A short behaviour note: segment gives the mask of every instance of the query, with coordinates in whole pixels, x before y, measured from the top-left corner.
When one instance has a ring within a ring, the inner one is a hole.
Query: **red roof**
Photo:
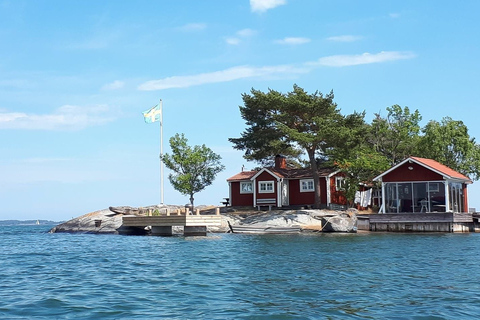
[[[468,177],[442,164],[434,160],[430,159],[415,157],[409,157],[417,161],[425,166],[435,170],[439,172],[445,176],[452,178],[464,180],[471,181]]]
[[[280,178],[293,179],[312,178],[311,169],[285,169],[270,167],[265,168],[275,175]],[[227,179],[227,181],[234,181],[249,180],[260,171],[243,171]],[[333,173],[337,172],[337,169],[331,168],[323,168],[318,170],[320,177],[326,177]]]
[[[256,171],[243,171],[227,179],[227,181],[236,181],[245,180],[249,180],[258,172]]]

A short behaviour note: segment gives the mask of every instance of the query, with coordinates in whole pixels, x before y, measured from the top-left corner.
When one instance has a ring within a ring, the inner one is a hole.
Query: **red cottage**
[[[380,209],[380,213],[429,212],[468,212],[468,202],[467,185],[473,183],[470,179],[462,174],[434,160],[415,157],[410,157],[375,178],[374,181],[382,181],[382,204]]]
[[[230,203],[233,206],[267,206],[271,207],[302,206],[310,206],[314,204],[314,183],[312,175],[309,169],[295,169],[287,168],[286,159],[281,156],[276,156],[274,167],[263,168],[258,171],[243,171],[235,175],[228,179]],[[344,178],[342,173],[335,169],[319,169],[321,203],[323,207],[329,207],[333,204],[345,205],[346,201],[342,191],[344,183]]]

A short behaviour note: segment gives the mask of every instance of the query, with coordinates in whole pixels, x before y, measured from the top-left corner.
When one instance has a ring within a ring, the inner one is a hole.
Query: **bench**
[[[226,206],[230,205],[229,204],[229,198],[224,198],[224,201],[221,201],[222,204]]]
[[[329,207],[330,207],[330,210],[343,211],[347,210],[347,206],[345,205],[335,204],[331,203]]]
[[[272,207],[276,205],[276,199],[272,198],[268,198],[266,199],[257,199],[256,201],[256,205],[258,209],[258,211],[260,211],[260,207],[263,206],[267,206],[269,207],[269,211],[271,211]]]

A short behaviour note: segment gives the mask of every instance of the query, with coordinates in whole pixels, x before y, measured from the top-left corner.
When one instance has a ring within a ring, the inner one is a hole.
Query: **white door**
[[[282,206],[288,206],[289,204],[289,198],[288,181],[285,181],[285,179],[282,183],[281,195],[282,197]]]

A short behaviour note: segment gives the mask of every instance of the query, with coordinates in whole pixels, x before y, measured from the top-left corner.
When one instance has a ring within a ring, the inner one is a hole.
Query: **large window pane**
[[[431,211],[436,212],[445,212],[446,210],[445,193],[445,186],[444,182],[429,182],[428,191],[429,189],[430,203],[430,207]]]
[[[386,183],[385,189],[386,191],[386,195],[385,199],[386,203],[386,211],[384,212],[391,213],[395,213],[399,212],[399,204],[397,192],[397,184],[395,183]]]
[[[461,183],[449,183],[449,197],[450,211],[457,212],[463,212],[463,199],[464,197]]]
[[[412,183],[398,183],[398,187],[399,207],[399,212],[413,212],[412,191]]]
[[[413,196],[414,212],[429,212],[428,203],[427,183],[423,182],[419,183],[413,183]]]

